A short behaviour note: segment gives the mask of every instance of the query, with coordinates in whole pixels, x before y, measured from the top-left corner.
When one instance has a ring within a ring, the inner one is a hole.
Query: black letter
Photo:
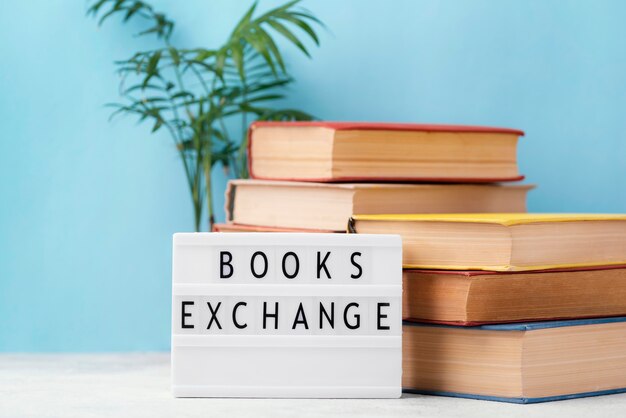
[[[247,328],[247,324],[240,325],[237,320],[236,317],[236,313],[239,306],[247,306],[247,302],[239,302],[233,307],[232,318],[233,322],[236,328],[241,329]]]
[[[356,279],[360,278],[362,274],[362,269],[360,265],[354,260],[355,256],[361,256],[361,252],[353,252],[351,256],[351,263],[358,269],[358,273],[356,274],[351,274],[351,278]]]
[[[381,323],[381,319],[386,318],[389,316],[385,314],[381,314],[381,307],[388,307],[391,305],[388,303],[379,303],[381,302],[377,303],[377,329],[380,330],[388,330],[391,328],[388,326],[382,326]]]
[[[320,302],[320,310],[319,325],[320,329],[323,329],[323,317],[325,316],[332,330],[333,328],[334,330],[334,307],[335,303],[331,301],[331,312],[330,317],[324,307],[322,302]]]
[[[351,326],[348,322],[347,315],[349,308],[353,306],[357,308],[358,308],[360,304],[352,302],[354,303],[349,303],[345,308],[343,318],[344,316],[344,322],[347,328],[352,329],[350,330],[358,329],[360,326],[360,314],[355,314],[354,316],[356,319],[356,324]]]
[[[225,279],[229,278],[233,275],[234,271],[234,269],[231,263],[232,259],[232,254],[228,251],[221,251],[220,254],[220,277],[221,279]],[[228,266],[229,270],[228,274],[225,273],[224,268],[226,266]],[[224,258],[225,255],[229,257],[226,261]]]
[[[191,301],[182,301],[182,308],[181,327],[184,329],[193,329],[195,325],[190,325],[186,324],[185,319],[187,317],[191,317],[192,315],[191,313],[187,313],[185,308],[187,307],[185,306],[193,306],[195,302]]]
[[[218,302],[217,306],[216,307],[214,311],[213,308],[210,302],[207,302],[207,304],[211,313],[211,318],[207,327],[207,329],[210,329],[212,323],[215,321],[218,328],[218,329],[222,329],[222,328],[216,316],[222,302]]]
[[[299,271],[299,260],[297,256],[294,252],[288,252],[283,256],[282,263],[282,270],[285,277],[289,279],[292,279],[296,277]],[[286,258],[289,256],[293,256],[295,261],[295,267],[294,271],[292,275],[289,275],[286,270]]]
[[[332,279],[327,268],[325,264],[327,260],[331,253],[327,252],[323,260],[320,261],[320,258],[321,254],[318,250],[317,255],[317,278],[320,279],[321,273],[322,268],[323,268],[326,274],[328,279]]]
[[[293,329],[295,330],[297,325],[300,324],[304,324],[305,329],[309,329],[305,314],[304,312],[302,303],[300,303],[297,312],[292,328]],[[303,316],[301,320],[297,319],[301,316],[299,315]]]
[[[258,278],[262,278],[266,275],[268,268],[268,261],[266,256],[263,252],[259,251],[257,251],[252,255],[251,262],[251,271],[255,278],[260,279]],[[256,274],[254,263],[255,259],[257,255],[261,255],[264,261],[265,266],[263,272],[260,274]]]
[[[271,314],[267,314],[267,302],[263,302],[263,329],[266,329],[266,319],[269,317],[273,317],[275,322],[274,329],[278,329],[278,310],[279,306],[278,302],[275,302],[275,313]]]

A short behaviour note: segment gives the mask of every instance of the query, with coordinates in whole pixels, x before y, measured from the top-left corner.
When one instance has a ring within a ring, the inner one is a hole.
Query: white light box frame
[[[401,396],[401,337],[402,253],[400,236],[391,235],[286,233],[177,233],[173,240],[172,389],[175,397],[393,398]]]

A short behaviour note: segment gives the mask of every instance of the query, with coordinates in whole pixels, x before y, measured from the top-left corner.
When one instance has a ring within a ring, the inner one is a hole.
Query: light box
[[[178,233],[173,240],[172,385],[176,397],[279,397],[326,398],[393,398],[401,395],[401,331],[402,257],[400,236],[394,235],[326,234],[301,233]]]

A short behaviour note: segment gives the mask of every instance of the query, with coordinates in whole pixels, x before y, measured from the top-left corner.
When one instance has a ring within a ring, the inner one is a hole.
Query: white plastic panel
[[[227,234],[213,233],[186,233],[174,235],[172,334],[172,382],[174,395],[180,397],[399,397],[401,393],[401,241],[399,236],[383,235],[250,233]]]

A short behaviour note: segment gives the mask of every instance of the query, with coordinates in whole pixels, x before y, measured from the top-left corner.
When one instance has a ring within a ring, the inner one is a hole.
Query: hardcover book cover
[[[404,322],[403,349],[403,386],[405,392],[458,397],[516,403],[534,403],[626,392],[626,317],[604,318],[489,325],[470,327]]]
[[[481,324],[619,316],[626,315],[626,265],[571,268],[517,272],[434,270],[418,270],[404,269],[403,274],[403,319],[416,322],[430,322],[454,325],[472,326]]]

